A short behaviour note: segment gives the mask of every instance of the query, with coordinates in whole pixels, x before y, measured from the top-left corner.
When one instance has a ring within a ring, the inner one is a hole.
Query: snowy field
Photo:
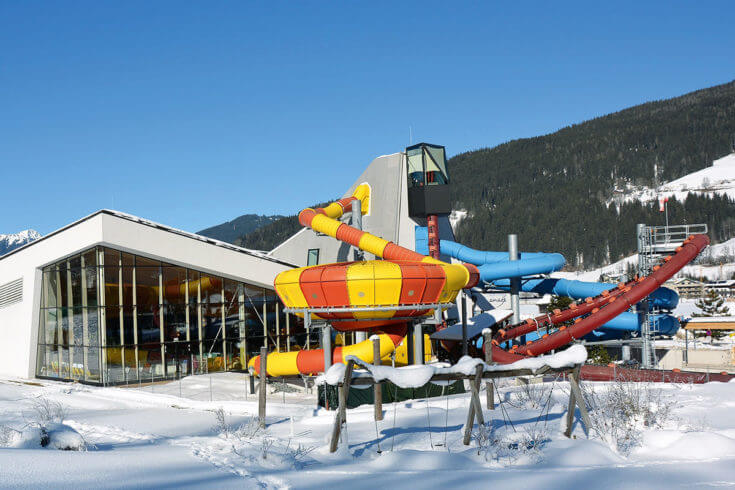
[[[0,423],[3,446],[0,450],[0,485],[4,487],[51,488],[110,487],[327,488],[339,485],[349,488],[476,488],[490,485],[511,488],[678,488],[735,486],[735,383],[686,386],[609,383],[583,383],[595,427],[588,441],[577,419],[571,441],[562,435],[569,385],[563,381],[517,386],[508,382],[498,389],[503,401],[495,411],[485,410],[487,428],[476,428],[469,448],[460,442],[468,404],[468,394],[384,405],[385,419],[375,424],[372,405],[347,411],[346,440],[335,455],[327,452],[334,413],[317,409],[314,395],[298,392],[269,394],[267,430],[260,431],[252,421],[257,409],[255,397],[247,395],[244,375],[228,373],[186,378],[180,383],[126,388],[97,388],[49,381],[0,379]],[[23,440],[17,429],[27,435],[42,423],[83,436],[86,451],[64,451],[40,447],[36,439]]]

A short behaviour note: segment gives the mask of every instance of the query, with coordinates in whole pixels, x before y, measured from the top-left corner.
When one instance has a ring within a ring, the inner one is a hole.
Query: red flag
[[[665,203],[668,202],[668,195],[667,197],[659,198],[659,208],[660,212],[664,212],[665,210]]]

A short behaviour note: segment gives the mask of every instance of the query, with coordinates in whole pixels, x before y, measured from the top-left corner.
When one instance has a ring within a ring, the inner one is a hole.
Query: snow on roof
[[[686,323],[735,323],[735,316],[719,316],[715,317],[694,317],[686,321]]]

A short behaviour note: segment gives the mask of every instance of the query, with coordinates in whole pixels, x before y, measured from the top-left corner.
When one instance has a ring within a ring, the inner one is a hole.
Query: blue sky
[[[543,133],[646,101],[670,97],[735,79],[735,2],[518,2],[360,2],[19,2],[0,0],[0,234],[33,228],[44,234],[100,208],[114,208],[194,232],[245,213],[294,213],[306,205],[342,194],[374,156],[399,151],[409,143],[409,126],[416,140],[445,144],[449,155]]]

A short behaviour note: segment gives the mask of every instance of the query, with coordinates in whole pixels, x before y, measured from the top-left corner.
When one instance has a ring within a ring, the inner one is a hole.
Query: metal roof
[[[292,267],[296,267],[296,265],[277,259],[262,252],[239,247],[229,243],[188,232],[119,211],[107,209],[102,209],[95,212],[24,245],[9,252],[4,255],[0,256],[0,261],[33,245],[82,223],[98,215],[103,214],[131,221],[139,224],[182,236],[212,245],[248,255],[264,260]]]

